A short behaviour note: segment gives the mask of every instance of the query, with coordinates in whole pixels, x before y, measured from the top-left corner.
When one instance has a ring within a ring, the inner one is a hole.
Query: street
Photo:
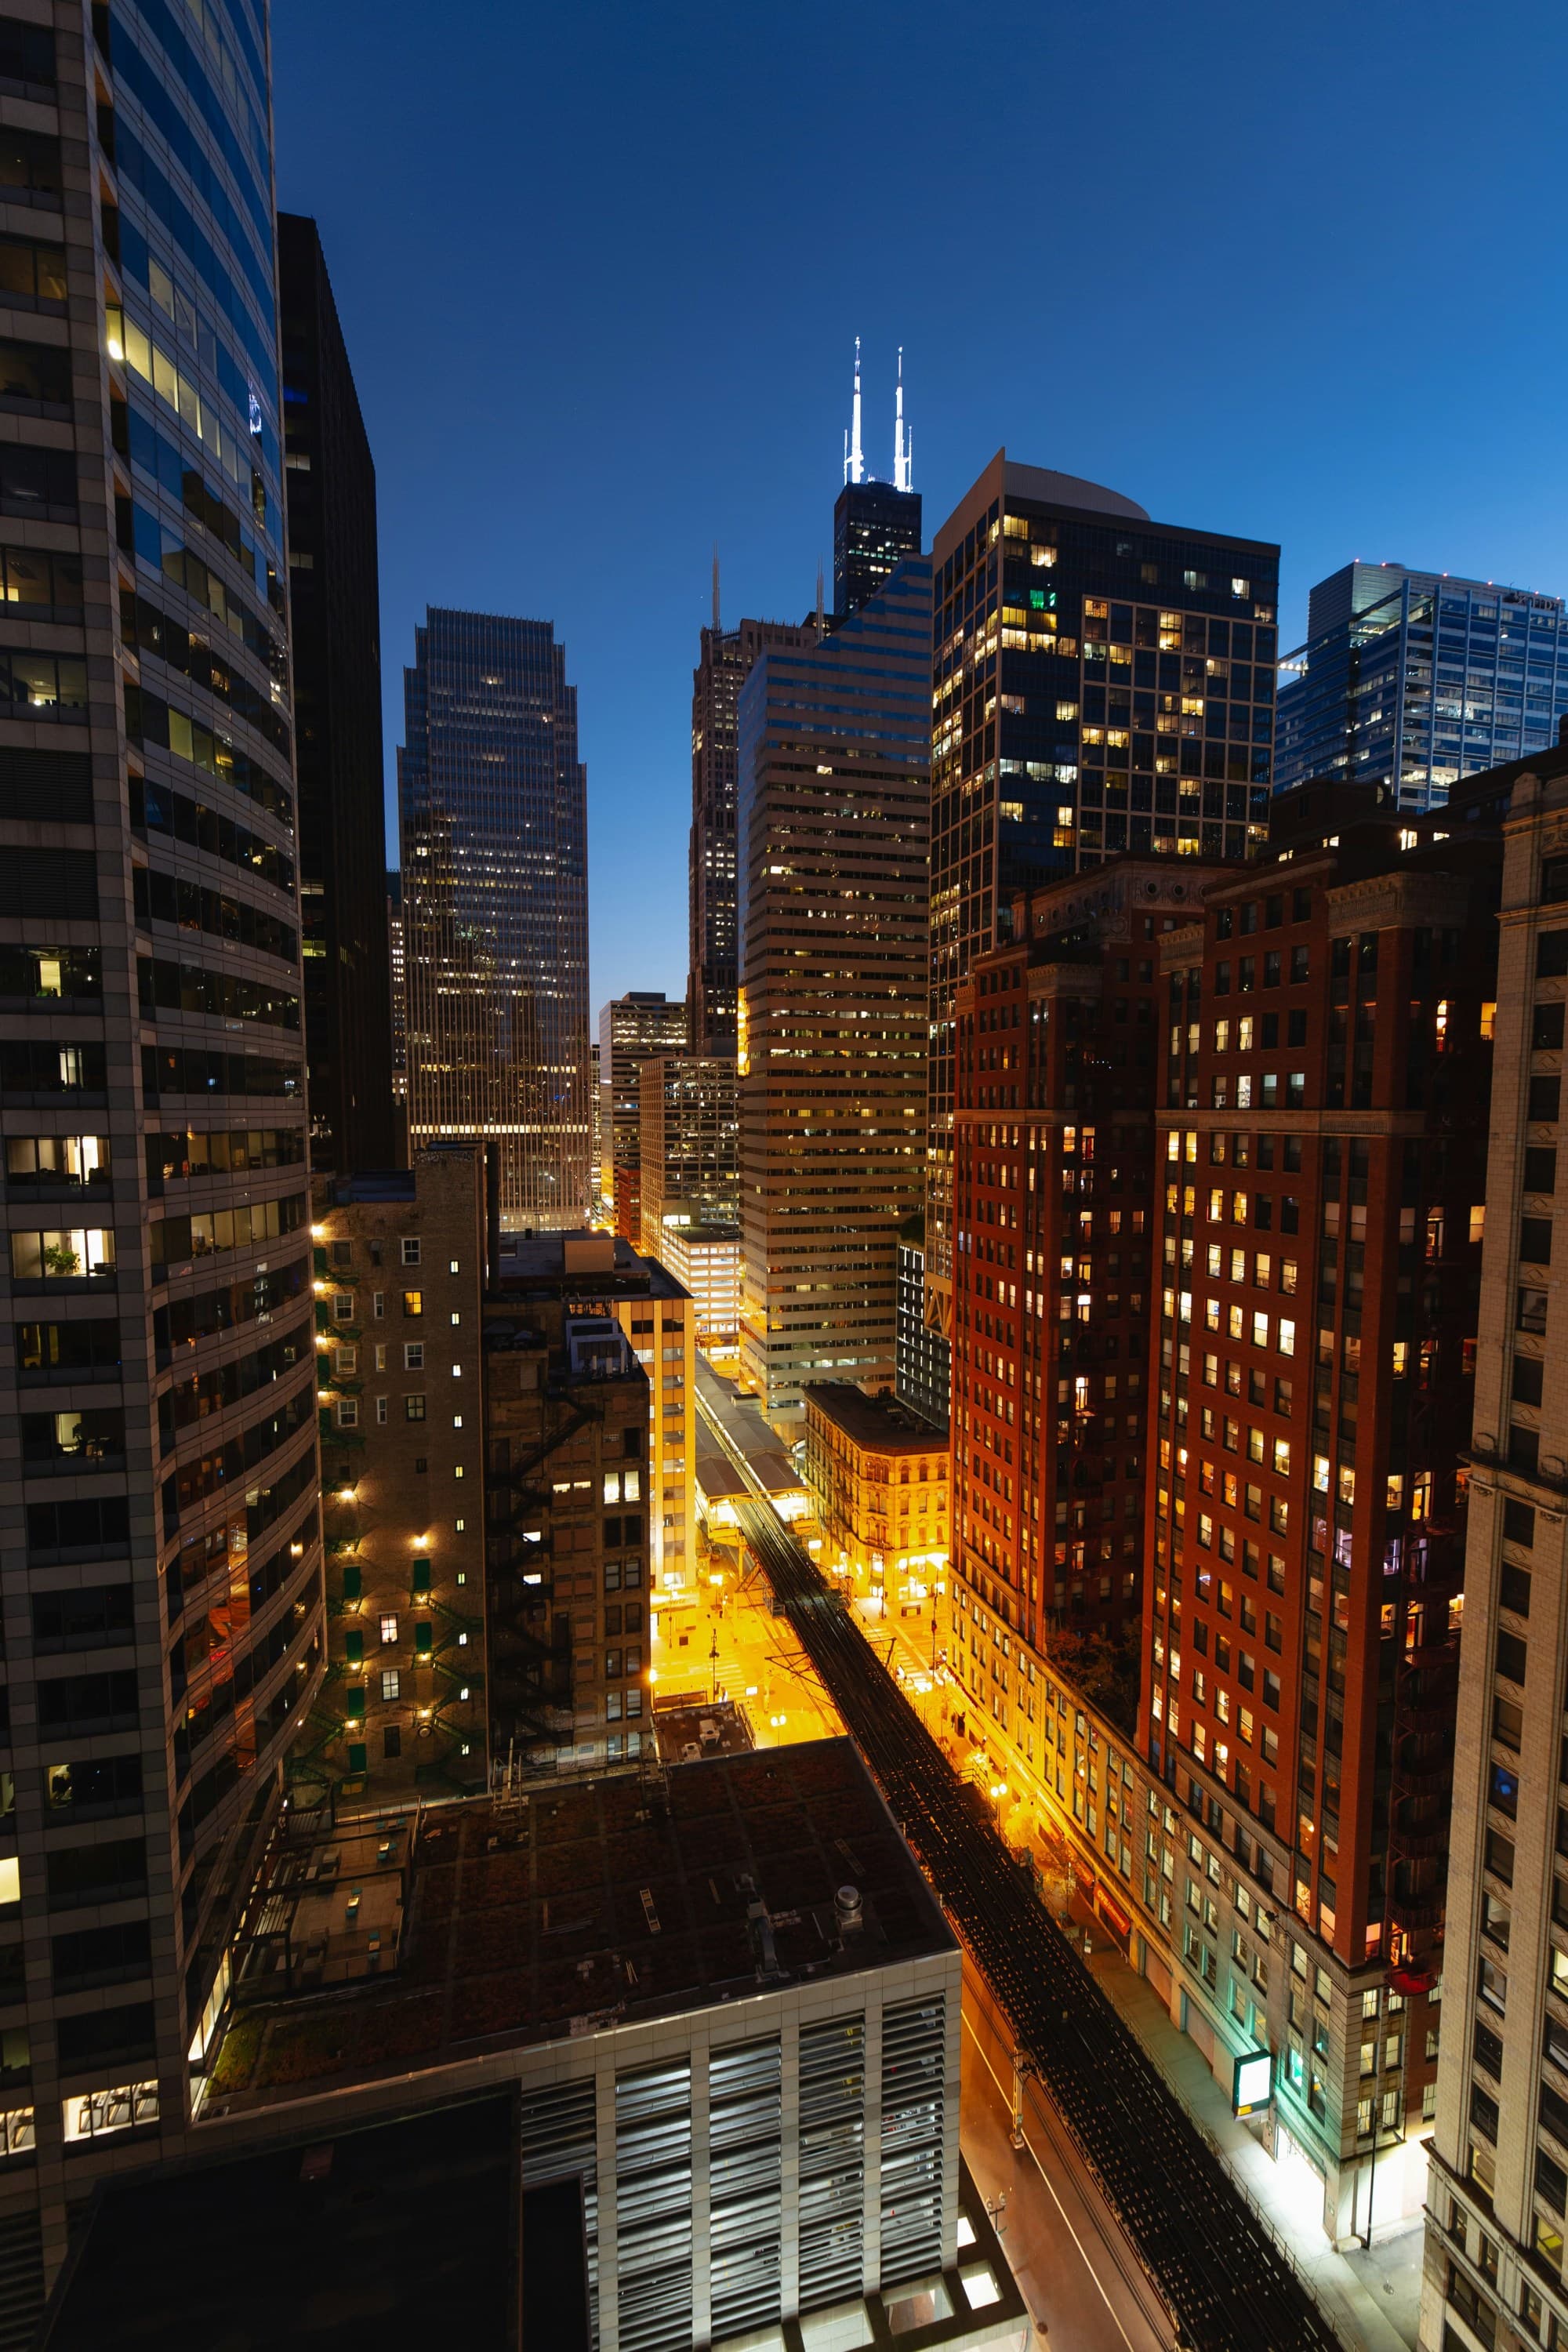
[[[1036,2320],[1057,2352],[1169,2352],[1176,2341],[1171,2321],[1054,2111],[1034,2083],[1026,2085],[1023,2150],[1011,2143],[1012,2045],[984,1984],[967,1959],[964,1964],[962,2146],[973,2176],[994,2214],[998,2197],[1006,2200],[997,2218],[1007,2258]]]

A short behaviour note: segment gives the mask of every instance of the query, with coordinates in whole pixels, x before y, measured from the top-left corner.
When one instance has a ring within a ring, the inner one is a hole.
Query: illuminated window
[[[395,1644],[398,1639],[399,1621],[395,1612],[381,1615],[379,1622],[380,1640],[383,1645]]]

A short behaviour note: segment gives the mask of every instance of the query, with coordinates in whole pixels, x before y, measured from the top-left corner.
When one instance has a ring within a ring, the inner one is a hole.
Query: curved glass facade
[[[0,1337],[0,1410],[25,1439],[16,1510],[0,1530],[11,1769],[0,1775],[0,1939],[20,1947],[0,1979],[0,2129],[23,2163],[0,2173],[0,2240],[37,2230],[41,2280],[64,2251],[64,2210],[129,2135],[180,2132],[226,1981],[237,1912],[281,1797],[284,1752],[307,1722],[321,1673],[321,1558],[291,704],[281,482],[270,114],[266,22],[242,0],[119,0],[90,14],[63,5],[28,74],[49,71],[50,121],[0,173],[0,341],[33,348],[0,375],[13,446],[0,472],[10,692],[0,707],[0,1028],[12,1328]],[[5,1830],[14,1831],[16,1907],[6,1905]],[[47,1986],[14,2013],[4,1988]]]

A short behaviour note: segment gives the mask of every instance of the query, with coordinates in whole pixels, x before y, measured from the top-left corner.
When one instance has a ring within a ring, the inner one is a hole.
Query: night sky
[[[427,601],[552,619],[567,648],[589,778],[593,1006],[631,986],[684,992],[690,676],[719,541],[725,616],[802,617],[830,551],[855,333],[865,339],[868,463],[890,476],[894,355],[900,341],[927,537],[996,448],[1116,486],[1163,520],[1283,542],[1282,645],[1300,641],[1310,583],[1355,556],[1565,592],[1563,212],[1557,188],[1568,14],[1395,0],[1299,9],[1238,5],[1053,6],[569,5],[273,0],[279,204],[318,216],[378,469],[389,820],[405,663]]]

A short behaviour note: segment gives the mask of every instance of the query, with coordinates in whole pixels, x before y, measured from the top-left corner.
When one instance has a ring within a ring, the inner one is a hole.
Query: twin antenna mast
[[[861,341],[857,335],[855,346],[851,425],[845,435],[844,483],[858,484],[869,479],[865,464],[862,439]],[[903,405],[902,346],[899,347],[895,407],[894,464],[893,487],[900,492],[912,490],[912,433],[906,428]]]

